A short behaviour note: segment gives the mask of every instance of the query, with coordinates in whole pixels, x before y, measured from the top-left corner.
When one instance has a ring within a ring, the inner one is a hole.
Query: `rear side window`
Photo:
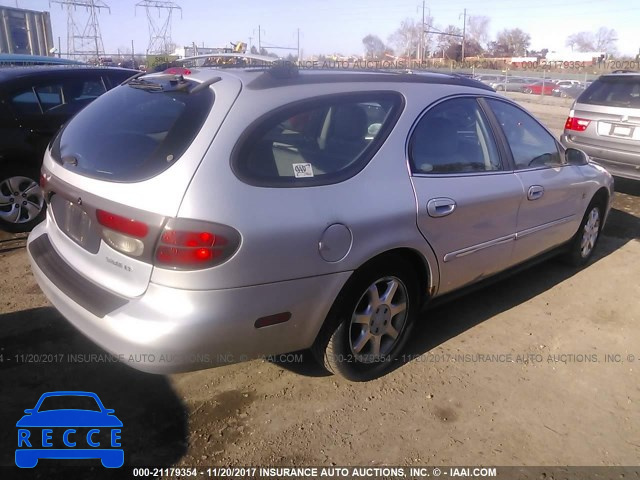
[[[475,98],[459,98],[442,102],[427,112],[417,125],[410,142],[410,161],[413,173],[422,174],[436,174],[480,172],[501,170],[500,157],[487,121]]]
[[[162,172],[177,162],[200,130],[214,101],[213,92],[208,88],[191,91],[197,82],[187,81],[177,86],[167,83],[169,89],[163,89],[161,84],[143,80],[134,85],[127,84],[117,87],[102,95],[77,114],[57,137],[52,147],[52,156],[56,161],[85,176],[120,182],[133,182],[145,180]]]
[[[289,105],[259,119],[250,126],[239,141],[232,156],[232,168],[239,178],[249,184],[263,186],[297,187],[337,183],[353,176],[365,166],[382,144],[395,124],[402,106],[402,99],[397,93],[380,92],[363,94],[335,95]]]
[[[593,83],[582,93],[578,99],[578,103],[609,106],[640,108],[640,76],[621,76],[617,77],[613,76],[609,77],[601,77]]]

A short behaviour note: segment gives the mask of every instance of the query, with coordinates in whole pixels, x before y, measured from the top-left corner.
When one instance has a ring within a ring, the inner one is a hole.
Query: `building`
[[[54,47],[50,16],[49,12],[41,12],[9,7],[0,7],[0,53],[37,55],[46,56],[50,55]]]

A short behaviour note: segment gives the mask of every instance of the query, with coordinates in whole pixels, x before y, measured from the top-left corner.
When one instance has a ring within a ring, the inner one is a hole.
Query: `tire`
[[[576,267],[581,267],[588,263],[599,240],[602,227],[602,221],[604,212],[604,208],[601,201],[594,199],[587,208],[579,228],[574,237],[571,241],[565,258],[568,263]]]
[[[532,92],[532,90],[527,88],[525,88],[524,91],[525,94],[531,94]]]
[[[496,87],[496,91],[505,91],[505,87],[503,85],[499,85]]]
[[[358,270],[345,286],[334,303],[312,349],[313,354],[317,361],[329,371],[354,382],[367,381],[382,376],[390,370],[409,337],[419,306],[418,274],[404,258],[393,256]]]
[[[12,233],[27,232],[44,219],[46,208],[43,193],[38,183],[38,174],[21,168],[10,167],[0,175],[0,229]]]

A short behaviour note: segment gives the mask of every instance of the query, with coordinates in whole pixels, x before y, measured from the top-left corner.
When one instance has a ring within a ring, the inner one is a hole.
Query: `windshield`
[[[123,182],[141,181],[155,176],[177,162],[199,131],[213,103],[213,92],[208,88],[188,91],[198,83],[184,80],[176,87],[168,88],[160,82],[140,78],[116,88],[100,97],[74,117],[54,142],[51,155],[59,163],[70,166],[75,172],[91,177]]]

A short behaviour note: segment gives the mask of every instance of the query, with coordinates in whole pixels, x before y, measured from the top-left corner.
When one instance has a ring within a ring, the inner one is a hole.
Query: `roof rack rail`
[[[253,60],[257,62],[261,62],[264,64],[271,64],[283,61],[279,58],[262,55],[247,54],[237,53],[214,53],[208,54],[198,55],[187,57],[181,59],[175,60],[176,63],[180,63],[194,60],[212,58],[235,58]]]

